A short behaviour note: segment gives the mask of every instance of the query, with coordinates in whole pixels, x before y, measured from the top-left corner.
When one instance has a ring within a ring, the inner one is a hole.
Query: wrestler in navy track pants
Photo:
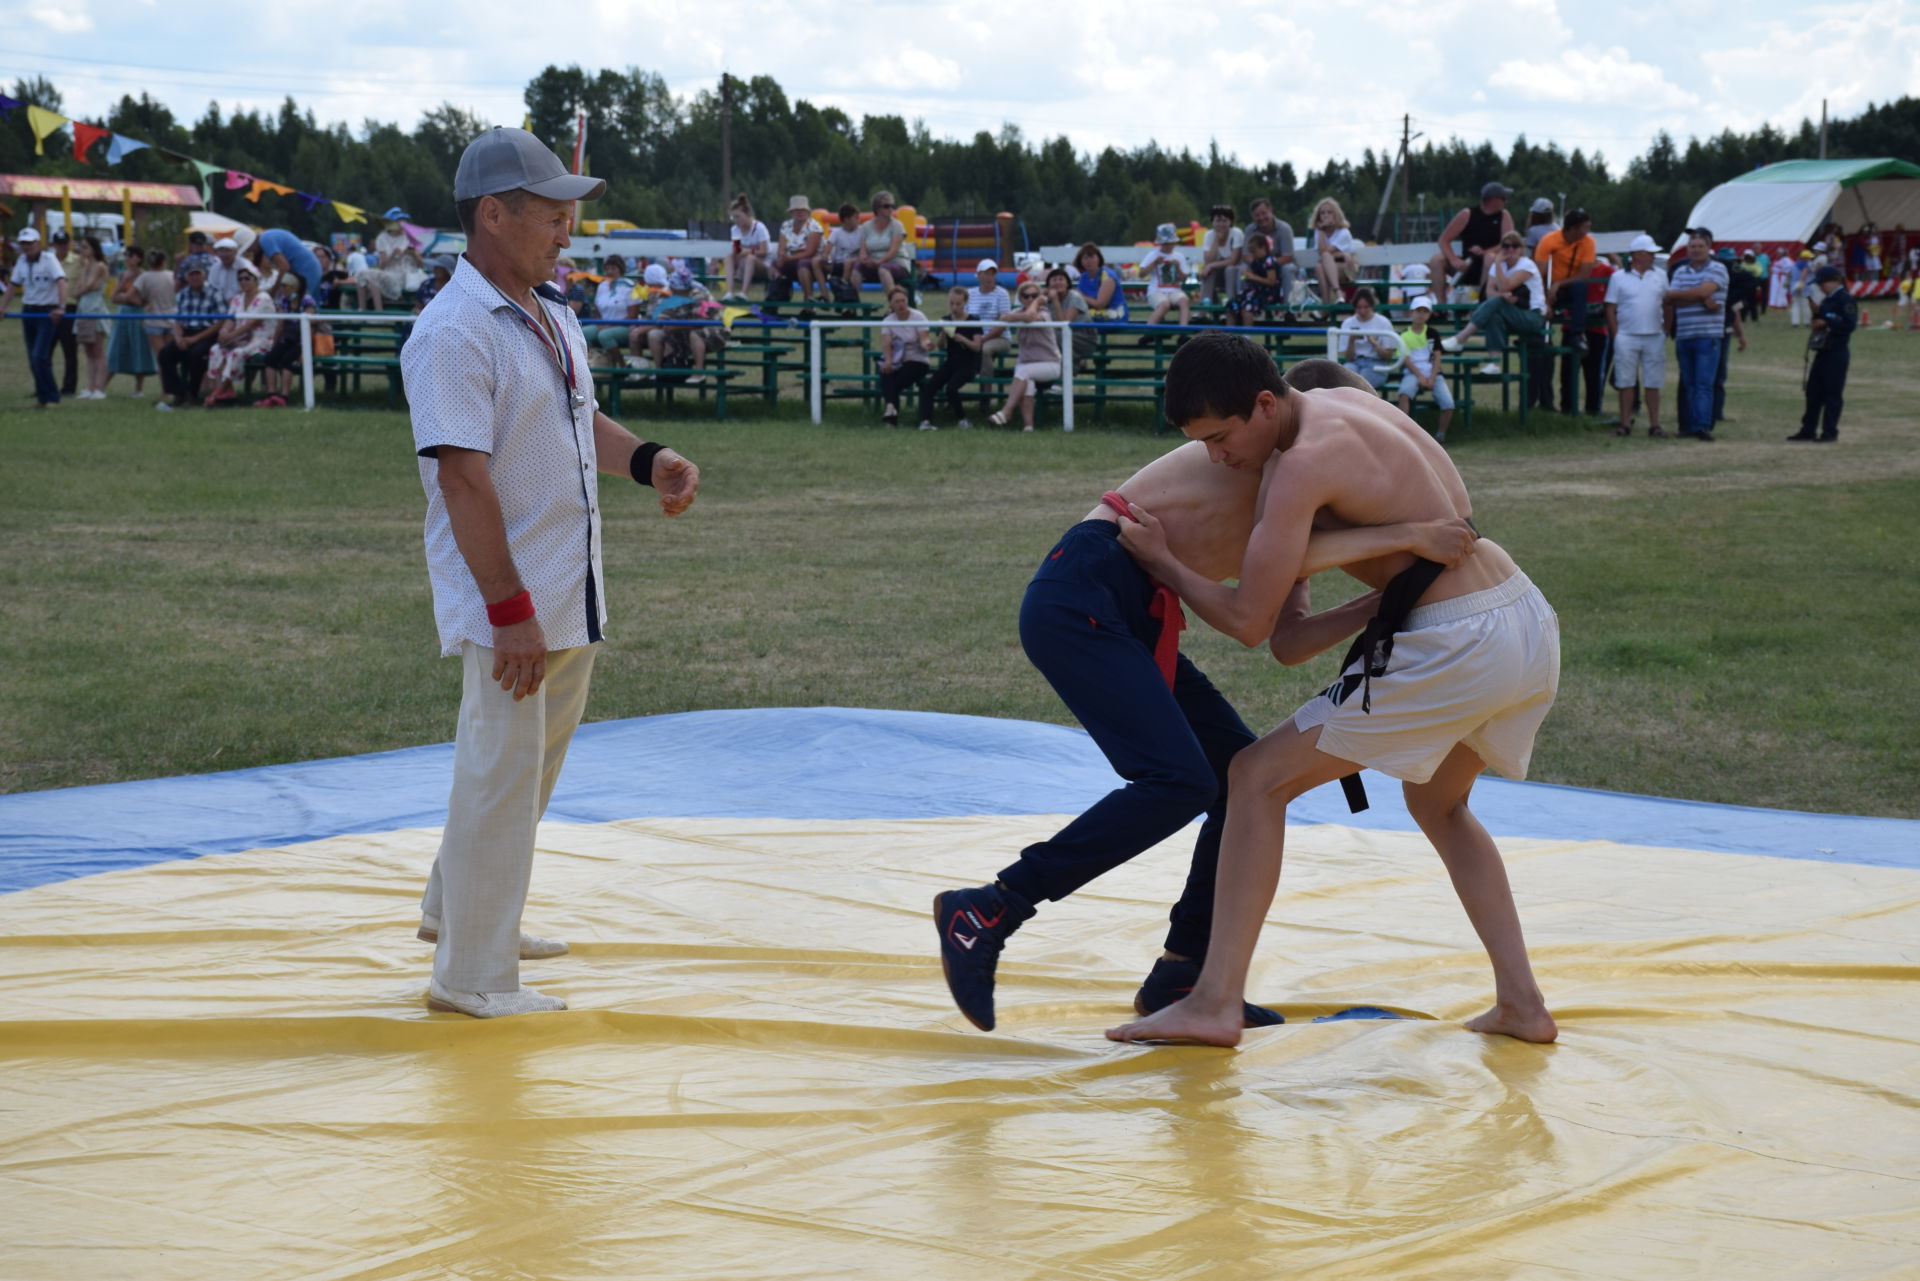
[[[1231,758],[1256,737],[1192,661],[1179,656],[1174,685],[1170,690],[1153,657],[1160,624],[1148,614],[1155,586],[1119,543],[1117,524],[1092,519],[1071,528],[1043,561],[1025,595],[1018,624],[1025,653],[1088,732],[1125,783],[1055,835],[1026,848],[998,880],[1033,902],[1060,899],[1171,835],[1204,813],[1184,893],[1171,911],[1166,948],[1179,956],[1205,957],[1211,925],[1215,876],[1227,800],[1227,771]]]

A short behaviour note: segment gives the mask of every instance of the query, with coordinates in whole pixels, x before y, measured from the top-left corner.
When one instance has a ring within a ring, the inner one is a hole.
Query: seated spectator
[[[1344,299],[1343,287],[1357,279],[1359,266],[1356,243],[1340,205],[1333,198],[1324,198],[1315,208],[1312,221],[1316,279],[1322,304],[1331,305]]]
[[[214,260],[207,273],[207,287],[224,302],[239,293],[237,270],[240,260],[236,241],[228,237],[222,237],[214,243]]]
[[[1568,211],[1564,226],[1548,230],[1538,241],[1533,250],[1534,259],[1541,272],[1554,307],[1564,308],[1568,315],[1568,327],[1572,336],[1570,344],[1577,352],[1586,350],[1589,292],[1587,283],[1594,276],[1597,256],[1594,239],[1590,234],[1592,218],[1583,208]]]
[[[1545,291],[1537,263],[1526,255],[1524,238],[1519,232],[1508,232],[1501,238],[1497,259],[1488,269],[1485,301],[1473,312],[1470,321],[1458,333],[1443,341],[1443,350],[1456,354],[1474,334],[1484,331],[1487,350],[1496,354],[1504,348],[1510,331],[1526,339],[1545,332]],[[1489,375],[1503,373],[1501,364],[1491,360],[1476,372]]]
[[[450,283],[455,264],[449,256],[439,255],[425,260],[430,275],[416,290],[412,313],[416,317]],[[277,298],[282,296],[277,286],[275,292]]]
[[[1272,243],[1265,233],[1254,231],[1247,235],[1245,243],[1246,262],[1241,271],[1242,288],[1234,301],[1230,321],[1237,324],[1251,324],[1256,313],[1264,320],[1286,305],[1286,296],[1283,284],[1284,268],[1273,251]]]
[[[339,262],[331,250],[323,246],[316,246],[313,252],[320,269],[319,278],[309,291],[322,309],[332,309],[337,306],[340,283],[347,279],[347,273],[340,267]]]
[[[634,291],[632,317],[637,320],[651,315],[655,301],[670,295],[668,268],[661,262],[648,263],[642,274],[642,283]],[[628,326],[627,343],[630,364],[636,363],[643,354],[650,354],[649,335],[655,327],[644,322]]]
[[[999,320],[1012,309],[1013,303],[1006,290],[997,283],[998,272],[997,263],[991,259],[982,259],[976,265],[977,285],[968,292],[967,314],[971,319],[984,322],[980,347],[983,365],[989,367],[997,357],[1011,349],[1005,326],[991,323]]]
[[[175,266],[177,284],[184,285],[187,273],[193,266],[198,266],[203,273],[203,282],[217,260],[211,251],[211,243],[207,232],[196,230],[188,234],[188,249]]]
[[[1427,328],[1431,312],[1430,299],[1423,294],[1410,300],[1408,306],[1410,324],[1398,338],[1399,355],[1404,367],[1398,394],[1398,407],[1402,413],[1411,416],[1412,403],[1422,393],[1429,394],[1440,413],[1433,435],[1435,440],[1444,444],[1455,403],[1441,364],[1439,343]]]
[[[790,197],[788,222],[782,224],[775,265],[776,276],[797,286],[799,299],[806,302],[818,296],[819,301],[831,301],[821,257],[823,235],[812,216],[808,198],[802,194]]]
[[[1018,352],[1006,404],[988,418],[994,426],[1006,426],[1015,408],[1021,413],[1023,431],[1034,431],[1035,388],[1039,382],[1058,381],[1062,375],[1061,351],[1057,330],[1034,327],[1018,329]],[[1044,292],[1038,284],[1029,282],[1021,285],[1018,296],[1019,308],[1007,313],[1005,318],[1014,321],[1044,321],[1060,319],[1045,298]]]
[[[860,230],[861,246],[847,268],[848,279],[857,286],[865,279],[877,279],[883,291],[890,292],[896,283],[912,289],[912,263],[904,227],[894,215],[896,201],[892,193],[883,190],[875,193],[872,203],[872,216]]]
[[[1464,208],[1457,212],[1440,234],[1438,251],[1429,262],[1429,276],[1436,294],[1444,302],[1458,289],[1470,296],[1483,284],[1485,268],[1496,256],[1502,236],[1514,230],[1511,214],[1505,206],[1512,190],[1495,180],[1482,186],[1480,205]],[[1453,246],[1458,240],[1462,250],[1456,254]]]
[[[858,280],[849,278],[847,265],[857,257],[861,249],[861,223],[859,211],[853,203],[845,203],[838,210],[839,225],[829,230],[827,237],[827,273],[829,280],[837,279],[844,282],[843,289],[850,290],[844,297],[843,301],[856,301],[858,296]]]
[[[1191,304],[1184,287],[1188,269],[1186,261],[1174,250],[1179,242],[1178,232],[1173,223],[1163,223],[1156,228],[1155,246],[1139,260],[1139,273],[1148,281],[1147,302],[1151,309],[1147,324],[1160,325],[1169,310],[1178,307],[1180,326],[1189,324]],[[1148,332],[1140,337],[1139,346],[1153,345],[1158,336]]]
[[[209,406],[233,400],[236,394],[235,384],[243,379],[247,360],[268,350],[277,335],[274,302],[259,286],[258,268],[243,258],[238,265],[239,293],[227,302],[232,318],[224,322],[210,357],[202,399]]]
[[[1283,303],[1290,303],[1293,296],[1293,286],[1298,274],[1295,252],[1294,232],[1289,224],[1275,216],[1270,200],[1265,197],[1258,197],[1250,205],[1250,222],[1243,231],[1248,238],[1257,233],[1267,237],[1274,257],[1280,269],[1280,290]]]
[[[945,350],[941,366],[922,387],[919,430],[936,430],[932,412],[935,397],[944,391],[959,430],[971,429],[971,425],[965,415],[961,389],[978,374],[981,366],[981,346],[983,342],[981,326],[969,322],[969,290],[956,285],[948,290],[948,324],[932,328],[931,335]]]
[[[185,284],[176,292],[174,310],[176,315],[168,341],[157,355],[164,394],[171,396],[173,407],[183,407],[197,399],[213,349],[223,323],[220,318],[226,311],[226,302],[216,296],[206,285],[206,267],[197,263],[188,265]]]
[[[601,279],[594,287],[592,299],[593,317],[598,320],[623,321],[632,319],[637,304],[633,280],[627,275],[627,263],[621,255],[611,253],[602,262],[600,272]],[[629,326],[619,324],[583,325],[583,333],[591,353],[626,349],[630,342]]]
[[[1089,242],[1081,246],[1075,257],[1079,290],[1087,300],[1095,319],[1125,321],[1129,315],[1123,283],[1119,272],[1105,263],[1104,254],[1097,245]]]
[[[729,207],[731,251],[726,267],[724,301],[746,301],[748,288],[755,275],[772,278],[771,237],[765,225],[755,217],[751,202],[743,192],[735,196]]]
[[[1354,293],[1352,314],[1343,319],[1340,325],[1339,347],[1341,363],[1358,374],[1377,390],[1383,388],[1391,365],[1399,356],[1399,340],[1389,320],[1376,312],[1376,298],[1371,288],[1361,287]]]
[[[899,404],[902,393],[919,385],[929,372],[927,316],[912,307],[909,295],[904,287],[894,287],[887,294],[889,313],[881,322],[881,351],[880,372],[883,407],[882,418],[890,427],[898,424]]]
[[[376,265],[358,236],[349,238],[343,265],[350,278],[354,277],[371,266]]]
[[[1244,257],[1245,233],[1234,224],[1234,210],[1230,205],[1216,204],[1210,211],[1211,226],[1202,239],[1202,259],[1199,278],[1202,300],[1209,303],[1223,298],[1230,303],[1239,291],[1240,267]]]
[[[421,257],[401,227],[408,214],[397,206],[386,211],[384,228],[375,239],[371,264],[353,279],[358,294],[357,305],[367,311],[381,311],[390,302],[404,298],[409,269],[422,266]]]
[[[648,329],[646,339],[655,369],[687,368],[703,370],[708,345],[700,328],[683,323],[659,325]],[[668,293],[656,301],[651,317],[655,321],[690,321],[698,318],[701,299],[691,272],[682,266],[668,275]],[[688,385],[701,385],[705,375],[696,373],[685,380]]]
[[[1047,300],[1056,318],[1075,326],[1070,332],[1074,366],[1077,371],[1098,344],[1098,333],[1090,327],[1092,311],[1087,299],[1074,285],[1073,276],[1063,267],[1056,266],[1046,272],[1043,286]]]
[[[263,358],[265,395],[254,403],[254,407],[285,407],[294,390],[294,377],[302,362],[300,325],[289,319],[278,324],[278,332]],[[271,292],[276,311],[285,317],[316,313],[317,308],[313,299],[305,293],[305,279],[295,270],[280,273]]]
[[[1537,256],[1538,245],[1545,236],[1560,227],[1555,218],[1554,204],[1549,198],[1541,197],[1535,200],[1531,207],[1527,225],[1523,233],[1528,250]]]

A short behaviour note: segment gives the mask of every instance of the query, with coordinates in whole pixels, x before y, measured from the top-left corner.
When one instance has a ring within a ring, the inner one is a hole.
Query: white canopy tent
[[[1858,160],[1792,160],[1766,166],[1710,190],[1694,207],[1686,226],[1710,228],[1719,244],[1801,245],[1810,241],[1827,221],[1838,221],[1846,234],[1866,228],[1920,228],[1920,166],[1889,158]],[[1684,232],[1673,247],[1684,248]]]

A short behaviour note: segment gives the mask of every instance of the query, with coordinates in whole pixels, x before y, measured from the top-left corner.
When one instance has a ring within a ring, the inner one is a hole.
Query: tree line
[[[1322,196],[1338,199],[1361,234],[1368,233],[1392,169],[1393,154],[1371,150],[1300,174],[1290,164],[1249,162],[1211,147],[1203,154],[1157,146],[1081,152],[1065,137],[1030,141],[1014,123],[964,139],[934,137],[923,123],[892,114],[853,118],[836,108],[789,98],[774,78],[732,79],[728,95],[732,179],[772,224],[796,192],[829,211],[848,200],[864,209],[873,191],[885,188],[929,218],[1015,212],[1035,245],[1085,240],[1124,243],[1149,239],[1157,222],[1203,220],[1214,202],[1232,203],[1243,218],[1249,201],[1264,194],[1299,231]],[[289,96],[275,112],[225,112],[215,102],[190,124],[145,92],[123,96],[98,123],[152,144],[378,211],[399,204],[419,223],[453,225],[452,179],[461,149],[490,123],[449,102],[426,113],[410,131],[390,122],[322,123]],[[1680,142],[1663,132],[1638,156],[1616,166],[1601,154],[1518,138],[1509,152],[1456,138],[1414,149],[1408,171],[1429,212],[1445,214],[1475,199],[1482,183],[1499,178],[1527,198],[1548,193],[1589,209],[1600,229],[1640,228],[1670,240],[1704,191],[1764,163],[1818,155],[1818,127],[1805,120],[1793,133],[1768,126]],[[720,190],[723,99],[719,87],[679,100],[656,72],[548,66],[527,85],[524,98],[533,131],[564,155],[571,149],[577,103],[587,113],[589,169],[610,183],[592,214],[652,227],[685,227],[691,219],[719,219],[730,194]],[[23,110],[0,122],[0,172],[192,182],[192,170],[149,151],[134,152],[115,167],[75,160],[60,134],[38,158]],[[1920,98],[1904,97],[1829,124],[1829,155],[1920,157]],[[295,199],[266,195],[257,206],[214,182],[212,207],[219,213],[317,238],[342,227],[326,207],[310,213]],[[59,112],[63,103],[56,84],[37,78],[16,82],[12,96]]]

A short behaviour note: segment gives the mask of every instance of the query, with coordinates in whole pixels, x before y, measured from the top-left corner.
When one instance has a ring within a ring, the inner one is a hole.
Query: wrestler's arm
[[[662,513],[670,517],[679,515],[693,504],[699,484],[699,468],[670,448],[662,448],[653,457],[650,475],[652,484],[658,493]],[[594,425],[596,455],[600,461],[599,470],[608,475],[631,476],[632,458],[642,442],[628,430],[605,414],[596,411]]]
[[[1303,663],[1352,636],[1365,626],[1377,610],[1381,593],[1377,590],[1368,591],[1340,605],[1316,614],[1312,613],[1308,581],[1302,580],[1296,584],[1282,610],[1269,641],[1269,649],[1278,662],[1290,666]]]
[[[1304,579],[1322,571],[1405,551],[1451,568],[1465,561],[1473,552],[1478,535],[1469,522],[1455,517],[1442,520],[1337,529],[1315,529],[1309,537],[1298,576]]]

